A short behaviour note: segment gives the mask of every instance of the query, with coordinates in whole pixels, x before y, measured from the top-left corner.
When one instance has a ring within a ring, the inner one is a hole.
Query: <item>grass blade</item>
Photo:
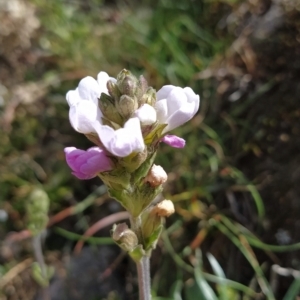
[[[283,299],[284,300],[291,300],[296,299],[297,295],[298,296],[300,289],[300,278],[296,278],[291,285],[288,290]]]
[[[225,279],[226,277],[224,272],[222,268],[216,259],[212,254],[208,253],[207,256],[213,270],[216,276],[217,276],[220,278]],[[227,291],[226,285],[222,283],[221,282],[218,286],[219,296],[220,300],[224,300],[228,299],[227,294],[228,294]]]
[[[211,226],[212,225],[216,227],[234,243],[243,254],[250,264],[255,272],[257,277],[257,279],[262,291],[266,296],[268,300],[275,300],[275,297],[269,284],[251,248],[245,237],[241,235],[236,235],[229,230],[224,224],[217,221],[213,219],[210,219]]]

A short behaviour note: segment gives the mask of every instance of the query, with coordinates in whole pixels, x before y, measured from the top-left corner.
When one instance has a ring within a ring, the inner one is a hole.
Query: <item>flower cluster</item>
[[[65,149],[66,160],[74,175],[80,179],[89,179],[108,172],[121,166],[131,172],[139,168],[142,163],[154,154],[160,142],[164,142],[173,147],[182,148],[186,144],[183,139],[173,135],[168,135],[168,132],[190,120],[196,113],[199,107],[199,97],[189,87],[183,88],[167,85],[162,88],[157,92],[149,86],[143,76],[138,79],[126,70],[122,70],[116,79],[108,76],[107,72],[100,72],[96,79],[88,76],[81,80],[76,90],[68,91],[66,98],[70,107],[69,116],[72,127],[77,131],[85,135],[97,145],[85,151],[71,147]]]
[[[140,261],[142,257],[147,256],[154,249],[162,229],[163,219],[174,212],[173,202],[169,200],[159,201],[155,200],[162,191],[162,185],[167,181],[167,175],[163,168],[154,164],[154,160],[159,144],[163,142],[173,147],[180,148],[185,147],[185,142],[182,138],[167,134],[172,130],[190,120],[196,113],[199,107],[199,97],[189,87],[183,88],[167,85],[156,92],[153,88],[148,86],[147,82],[143,76],[137,79],[128,70],[122,70],[116,78],[110,78],[106,72],[99,72],[96,80],[89,76],[81,80],[76,90],[69,91],[66,97],[70,107],[69,116],[71,124],[75,130],[83,134],[96,145],[85,151],[74,147],[65,148],[66,160],[74,175],[80,179],[88,179],[99,176],[106,186],[111,197],[119,201],[130,214],[131,228],[129,229],[126,224],[120,224],[113,227],[112,237],[119,246],[128,252],[135,261]]]

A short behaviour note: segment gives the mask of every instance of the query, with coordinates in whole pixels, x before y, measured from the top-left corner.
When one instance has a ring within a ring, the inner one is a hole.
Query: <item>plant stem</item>
[[[33,247],[34,253],[36,260],[40,267],[42,276],[46,281],[47,279],[47,272],[43,254],[42,249],[42,233],[40,233],[33,237]],[[43,287],[42,290],[42,299],[45,300],[50,300],[50,296],[48,287]]]
[[[42,249],[42,243],[41,236],[42,238],[42,233],[40,233],[33,237],[33,247],[34,253],[36,260],[40,267],[43,278],[46,279],[47,275],[46,272],[46,268],[44,259]]]
[[[134,217],[130,217],[131,229],[134,231],[138,238],[139,244],[144,245],[144,239],[142,233],[141,224],[141,220],[140,216],[135,218]]]
[[[145,254],[139,261],[136,261],[138,278],[139,292],[139,300],[151,300],[151,288],[150,267],[150,255]],[[141,219],[142,218],[139,217],[135,218],[131,218],[131,228],[136,234],[138,238],[140,244],[144,246],[144,240],[141,227]]]
[[[150,257],[148,256],[143,256],[141,260],[136,263],[137,265],[138,280],[139,288],[139,300],[151,300],[151,293],[150,274]]]

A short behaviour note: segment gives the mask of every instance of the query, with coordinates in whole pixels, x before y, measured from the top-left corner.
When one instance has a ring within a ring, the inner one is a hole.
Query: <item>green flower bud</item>
[[[117,85],[117,84],[110,80],[108,80],[107,83],[107,88],[109,92],[109,93],[114,100],[116,101],[120,98],[121,94],[121,93]]]
[[[117,106],[118,111],[122,117],[126,120],[128,120],[134,113],[137,109],[138,107],[138,103],[135,98],[130,97],[127,95],[122,95],[120,98],[119,102],[116,103],[116,108]]]
[[[118,112],[115,106],[114,101],[112,98],[104,93],[102,93],[99,100],[99,105],[100,109],[102,112],[104,117],[110,121],[120,125],[123,123],[123,120],[121,116]]]
[[[138,87],[136,91],[136,96],[138,100],[139,106],[139,107],[145,104],[146,99],[141,97],[143,97],[143,96],[146,92],[148,88],[148,83],[142,74],[139,78],[138,83]]]
[[[155,248],[159,237],[161,233],[163,225],[162,218],[156,214],[152,214],[152,208],[149,208],[143,212],[141,216],[142,222],[142,233],[144,240],[144,246],[146,251]]]
[[[144,76],[142,74],[139,78],[138,85],[139,85],[139,89],[141,90],[143,94],[146,93],[146,92],[148,88],[148,83]]]
[[[150,86],[140,99],[139,102],[141,105],[146,103],[154,107],[156,102],[156,90],[151,87]]]
[[[135,233],[130,229],[128,227],[126,223],[120,223],[122,224],[115,225],[113,226],[112,233],[112,237],[115,242],[124,250],[128,252],[133,250],[134,249],[135,249],[138,244],[138,239]]]
[[[132,73],[128,71],[124,69],[124,70],[121,71],[117,77],[117,84],[120,91],[123,95],[133,96],[137,93],[136,92],[138,85],[138,81],[136,77],[131,74]]]
[[[26,204],[27,220],[27,226],[28,228],[34,236],[38,234],[44,230],[46,228],[48,221],[49,200],[48,196],[46,192],[40,189],[36,189],[32,191]]]

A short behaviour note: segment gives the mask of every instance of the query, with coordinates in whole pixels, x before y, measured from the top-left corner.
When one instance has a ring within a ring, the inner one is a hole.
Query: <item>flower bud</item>
[[[156,100],[156,93],[155,89],[154,89],[151,87],[149,87],[146,92],[141,98],[139,102],[140,105],[144,104],[148,104],[152,106],[155,106]]]
[[[28,228],[34,236],[38,234],[46,228],[48,221],[49,200],[48,196],[46,192],[40,189],[36,189],[32,191],[26,204],[27,220],[27,226]]]
[[[114,100],[117,101],[121,95],[121,93],[116,83],[111,80],[108,80],[106,85],[109,93]]]
[[[121,116],[126,120],[130,118],[138,108],[138,104],[136,100],[134,98],[130,97],[127,95],[122,95],[120,98],[119,102],[116,103],[116,106]]]
[[[136,92],[136,96],[138,100],[139,106],[139,107],[143,105],[144,104],[146,99],[142,100],[143,95],[145,94],[148,88],[148,83],[142,74],[139,78],[138,82],[138,86]]]
[[[167,175],[163,168],[154,164],[153,165],[144,180],[144,181],[149,183],[152,187],[157,187],[167,181]]]
[[[170,200],[166,200],[166,199],[161,202],[155,205],[153,208],[151,213],[161,217],[168,217],[174,213],[175,211],[174,205],[172,201]]]
[[[144,93],[143,94],[147,91],[148,87],[148,83],[144,76],[142,74],[139,78],[139,81],[138,82],[140,90]]]
[[[124,70],[121,71],[117,77],[117,84],[121,94],[130,96],[134,96],[136,92],[138,84],[138,81],[136,77],[131,74],[132,73],[128,71],[124,69]]]
[[[114,101],[112,98],[104,93],[102,93],[99,100],[99,107],[102,112],[104,117],[110,121],[111,121],[120,125],[123,123],[123,120],[121,116],[118,112],[115,106]]]
[[[162,226],[162,218],[156,214],[152,214],[152,210],[150,209],[146,209],[142,214],[142,231],[146,250],[150,249],[150,248],[154,249],[156,245],[158,239],[161,232]]]
[[[120,223],[122,224],[115,225],[113,226],[112,233],[112,237],[115,242],[124,250],[128,252],[128,251],[132,251],[138,244],[138,239],[135,233],[130,229],[128,227],[126,223]]]

